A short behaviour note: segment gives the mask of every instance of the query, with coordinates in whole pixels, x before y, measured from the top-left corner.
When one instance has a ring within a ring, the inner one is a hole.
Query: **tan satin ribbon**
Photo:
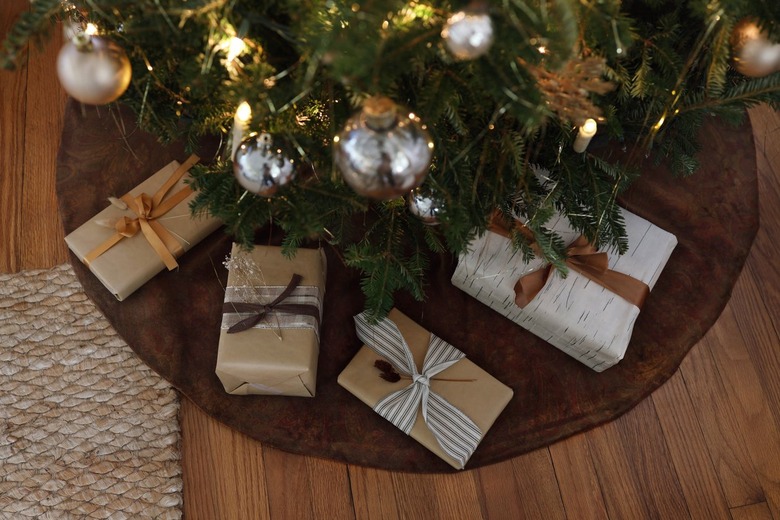
[[[128,193],[120,198],[136,216],[135,218],[123,217],[115,224],[116,233],[91,251],[83,258],[83,262],[88,265],[123,239],[135,236],[140,230],[149,243],[168,269],[173,270],[179,266],[175,258],[181,255],[184,251],[179,242],[157,219],[168,212],[183,201],[194,192],[187,186],[170,196],[166,198],[168,192],[195,163],[199,162],[199,156],[191,155],[184,163],[180,165],[153,196],[143,193],[134,197]]]
[[[573,270],[604,287],[630,303],[641,309],[650,290],[647,284],[628,275],[608,268],[609,259],[607,253],[598,251],[583,235],[567,247],[566,265]],[[516,305],[521,308],[526,307],[543,288],[552,275],[553,267],[549,263],[545,268],[532,272],[521,277],[514,286]],[[510,228],[499,211],[492,213],[487,229],[508,238],[510,237]],[[538,246],[533,240],[533,234],[528,228],[518,221],[514,221],[514,228],[531,241],[531,245],[538,256],[541,256]]]

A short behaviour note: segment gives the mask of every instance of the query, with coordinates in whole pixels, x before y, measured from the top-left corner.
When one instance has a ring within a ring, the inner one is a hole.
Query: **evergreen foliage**
[[[487,55],[471,61],[457,61],[447,52],[440,33],[449,15],[467,6],[440,0],[70,0],[36,0],[6,37],[0,59],[5,68],[23,61],[26,46],[50,30],[53,19],[88,20],[127,51],[133,66],[133,84],[120,101],[135,109],[140,126],[166,141],[182,138],[193,147],[204,134],[230,135],[235,109],[245,99],[252,107],[251,129],[285,137],[309,167],[271,199],[243,191],[233,178],[229,141],[224,140],[221,160],[195,169],[193,185],[200,192],[192,210],[210,212],[226,222],[226,231],[248,248],[258,228],[271,223],[284,229],[286,252],[317,239],[337,247],[347,265],[361,269],[367,309],[375,318],[390,310],[395,290],[409,290],[417,299],[425,296],[424,280],[430,251],[462,252],[475,233],[485,232],[489,214],[498,207],[508,215],[523,211],[543,255],[563,270],[564,243],[544,226],[557,211],[567,215],[578,230],[603,247],[626,250],[625,232],[615,198],[637,177],[641,159],[649,152],[684,176],[696,171],[699,145],[692,137],[706,118],[717,115],[734,124],[742,122],[745,108],[760,102],[780,106],[780,73],[749,79],[731,69],[731,35],[736,22],[753,17],[774,38],[780,25],[780,2],[741,0],[494,0],[487,4],[497,38]],[[441,204],[440,226],[425,226],[408,212],[403,199],[377,202],[361,198],[346,186],[333,162],[333,137],[367,97],[384,94],[419,115],[431,131],[436,154],[425,184]],[[555,105],[538,79],[538,70],[561,72],[574,60],[595,56],[606,59],[603,77],[615,86],[607,95],[590,92],[575,78],[562,78],[564,90],[601,112],[599,133],[591,147],[608,138],[633,151],[618,163],[591,152],[575,153],[571,145],[578,132],[565,108]],[[529,255],[532,250],[523,236],[514,236],[516,245]],[[244,43],[237,56],[230,56],[230,45],[237,37]]]

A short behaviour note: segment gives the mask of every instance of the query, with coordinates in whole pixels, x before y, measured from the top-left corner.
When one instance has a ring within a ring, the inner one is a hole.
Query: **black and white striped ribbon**
[[[375,405],[374,410],[408,435],[415,421],[418,407],[422,407],[423,419],[444,451],[459,463],[462,469],[481,440],[482,434],[479,428],[471,419],[441,396],[430,390],[429,379],[465,357],[463,353],[432,333],[423,365],[422,374],[418,373],[412,354],[400,331],[394,322],[386,318],[374,325],[369,324],[363,313],[355,316],[357,335],[368,346],[391,363],[399,373],[412,377],[412,383],[405,388],[387,395]]]

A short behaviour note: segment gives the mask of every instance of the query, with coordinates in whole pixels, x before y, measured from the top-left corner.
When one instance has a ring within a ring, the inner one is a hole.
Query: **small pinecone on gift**
[[[379,359],[374,362],[375,367],[380,370],[380,377],[383,379],[392,383],[398,382],[401,378],[400,374],[396,371],[390,363],[384,360]]]

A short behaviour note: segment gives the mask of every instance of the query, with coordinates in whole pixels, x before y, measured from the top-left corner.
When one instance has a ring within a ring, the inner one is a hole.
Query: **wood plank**
[[[548,519],[566,518],[551,458],[547,449],[540,449],[504,462],[476,469],[477,482],[483,518],[544,518]]]
[[[762,320],[740,312],[742,325],[738,324],[733,306],[728,304],[718,322],[718,327],[714,328],[710,344],[715,361],[731,402],[731,407],[744,433],[745,446],[755,469],[767,503],[774,516],[780,518],[780,463],[780,431],[768,404],[764,389],[748,350],[745,334],[753,335],[752,327],[759,327]],[[738,283],[743,283],[742,279],[751,274],[745,272]],[[738,299],[735,304],[741,303]]]
[[[510,501],[514,496],[521,513],[518,518],[542,518],[549,519],[562,518],[566,516],[549,450],[545,448],[534,451],[511,460],[517,493],[509,496]],[[493,518],[506,518],[500,510],[496,510]]]
[[[396,504],[401,518],[411,520],[424,520],[440,518],[481,518],[481,513],[479,503],[479,495],[473,471],[466,471],[453,474],[419,474],[391,473],[396,499]]]
[[[688,510],[692,518],[728,518],[729,509],[709,453],[709,447],[705,440],[696,417],[695,408],[689,395],[680,370],[651,396],[657,412],[660,424],[686,501]]]
[[[587,434],[596,470],[600,480],[607,510],[610,518],[686,518],[690,516],[676,473],[670,463],[670,456],[652,401],[648,399],[639,403],[635,408],[619,419]]]
[[[268,447],[264,447],[265,475],[268,498],[268,505],[271,518],[293,518],[298,520],[315,519],[312,493],[310,485],[306,457],[293,455]]]
[[[747,316],[763,317],[764,321],[757,329],[745,330],[751,356],[768,397],[768,402],[776,421],[780,424],[780,345],[777,338],[780,327],[780,315],[777,311],[780,306],[780,262],[776,261],[780,253],[780,145],[780,112],[769,110],[751,110],[751,121],[757,136],[756,140],[761,226],[746,266],[752,276],[748,277],[745,284],[735,288],[735,302],[740,311],[746,305]],[[737,316],[737,322],[744,326],[741,319],[745,314],[741,312]],[[765,332],[767,337],[758,337]]]
[[[24,241],[21,235],[21,204],[25,167],[25,117],[27,104],[27,68],[14,71],[0,70],[0,98],[3,108],[0,112],[0,175],[0,243],[0,272],[15,272],[19,270],[20,250]],[[0,42],[21,12],[28,8],[23,0],[0,1]]]
[[[697,346],[691,350],[681,365],[681,371],[705,442],[709,448],[709,454],[728,505],[731,509],[764,500],[763,492],[745,444],[744,434],[732,406],[728,391],[721,378],[711,352],[714,341],[714,329],[723,326],[718,322]]]
[[[349,470],[352,498],[356,518],[360,520],[375,519],[392,520],[401,518],[398,506],[391,472],[358,466],[349,466]]]
[[[604,502],[609,518],[621,519],[626,518],[650,518],[650,509],[644,500],[640,481],[639,483],[632,469],[632,463],[621,441],[617,421],[613,421],[600,427],[585,433],[596,472],[598,476]]]
[[[266,519],[271,517],[264,470],[265,464],[261,444],[210,418],[188,399],[182,398],[180,416],[182,432],[182,445],[184,510],[186,518],[193,520],[202,519],[206,520],[221,519],[227,520]]]
[[[771,294],[775,285],[780,286],[780,271],[775,273],[765,267],[771,258],[758,259],[756,249],[747,262],[746,271],[733,291],[732,304],[741,311],[734,313],[735,320],[743,336],[746,348],[759,379],[762,391],[776,423],[780,424],[780,320],[775,304],[780,305],[780,294]],[[776,246],[776,255],[780,255],[780,247]],[[780,238],[780,229],[776,236]],[[775,297],[778,302],[772,302]]]
[[[677,474],[671,462],[671,456],[658,419],[657,412],[651,399],[646,399],[638,404],[630,413],[620,419],[617,424],[625,450],[633,461],[632,468],[642,486],[642,491],[645,495],[645,500],[651,508],[653,515],[662,518],[683,518],[690,516]]]
[[[313,500],[312,508],[316,519],[355,519],[355,513],[351,494],[349,473],[347,465],[329,460],[313,457],[306,457],[307,467],[307,472]]]
[[[292,454],[266,446],[263,447],[267,494],[267,502],[271,518],[289,518],[302,519],[339,518],[349,519],[355,516],[352,504],[350,486],[346,465],[332,461]]]
[[[42,50],[32,50],[28,66],[27,105],[36,109],[26,111],[25,136],[25,187],[21,201],[21,231],[28,237],[20,251],[20,269],[27,269],[49,267],[66,261],[68,257],[62,225],[59,219],[55,190],[56,170],[56,156],[59,146],[62,129],[66,96],[56,79],[56,58],[62,45],[62,31],[57,26],[53,31],[53,37]],[[42,219],[41,215],[53,215]]]
[[[476,469],[476,481],[479,492],[481,509],[483,518],[523,518],[522,498],[518,495],[522,492],[515,477],[515,460],[522,469],[526,469],[520,458]]]
[[[752,504],[732,509],[730,512],[732,520],[774,520],[766,502],[759,502],[761,503]]]
[[[580,434],[553,445],[549,449],[553,463],[564,508],[571,518],[575,517],[582,520],[607,518],[607,511],[587,439],[584,434]]]

